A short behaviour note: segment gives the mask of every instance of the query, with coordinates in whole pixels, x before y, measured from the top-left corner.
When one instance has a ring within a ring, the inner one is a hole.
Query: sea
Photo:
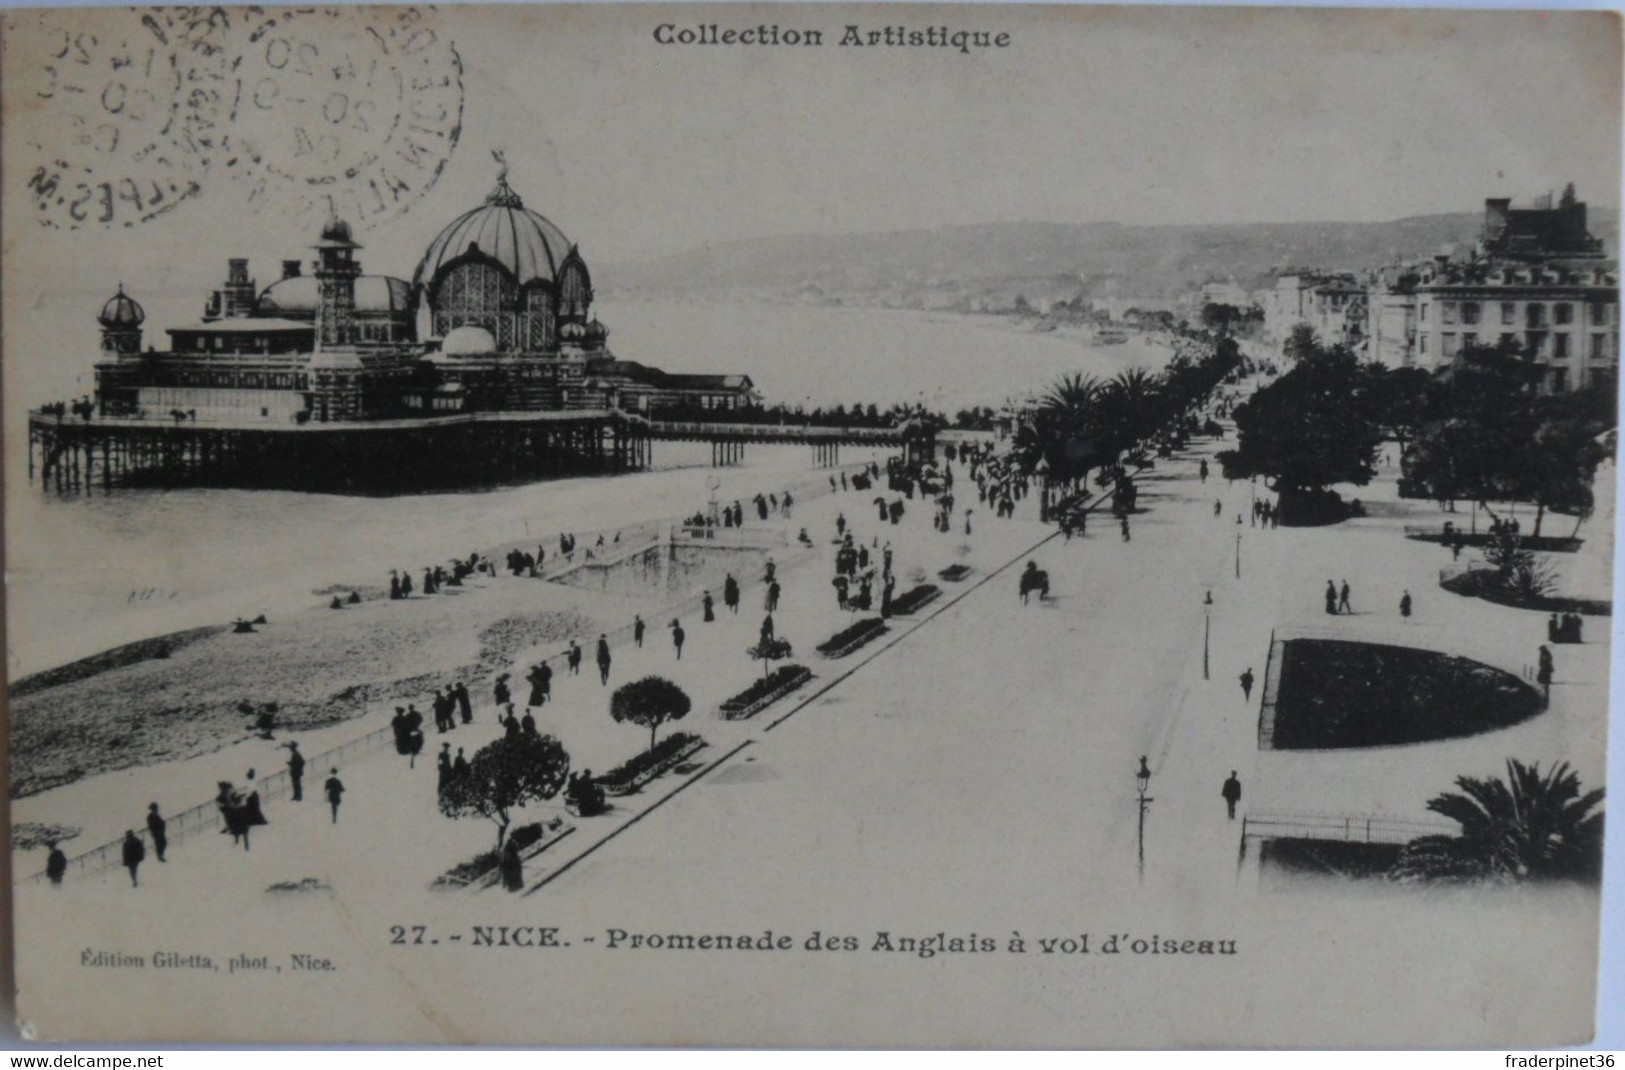
[[[420,568],[510,541],[555,543],[559,531],[591,532],[697,510],[714,493],[725,500],[816,476],[806,447],[749,447],[744,466],[713,472],[704,444],[656,443],[655,470],[613,477],[576,478],[451,493],[374,497],[218,489],[113,491],[64,498],[28,483],[22,409],[87,390],[96,342],[91,322],[78,359],[72,346],[53,355],[61,371],[27,378],[32,397],[6,397],[6,660],[11,680],[125,643],[178,629],[294,612],[321,603],[328,588],[387,585],[389,568]],[[1129,367],[1159,368],[1169,351],[1147,340],[1096,347],[1082,331],[1039,331],[1016,318],[895,310],[670,301],[602,301],[597,308],[616,354],[674,371],[746,373],[768,401],[805,405],[922,403],[939,411],[1004,403],[1034,394],[1070,371],[1109,376]]]

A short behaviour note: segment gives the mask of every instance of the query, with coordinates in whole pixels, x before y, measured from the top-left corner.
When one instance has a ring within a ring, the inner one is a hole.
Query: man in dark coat
[[[738,581],[730,573],[725,577],[724,590],[724,604],[733,613],[737,614],[740,600],[740,589]]]
[[[598,640],[596,652],[596,662],[600,672],[601,684],[606,685],[609,677],[612,660],[610,648],[605,634],[601,633]]]
[[[1232,770],[1228,779],[1224,782],[1221,793],[1227,805],[1228,818],[1234,821],[1236,805],[1240,801],[1242,793],[1241,785],[1235,770]]]
[[[123,864],[129,871],[133,887],[138,887],[137,871],[139,866],[145,857],[145,846],[132,830],[127,830],[122,846],[122,858]]]
[[[453,771],[450,747],[450,743],[443,743],[437,759],[437,790],[443,792],[447,784],[452,779]]]
[[[55,840],[50,840],[47,844],[49,851],[46,869],[47,876],[53,886],[60,886],[65,875],[67,864],[67,857]]]
[[[522,863],[518,848],[513,840],[509,839],[504,847],[499,864],[500,874],[504,888],[511,892],[521,891],[524,887]]]
[[[526,706],[540,706],[545,704],[550,696],[551,681],[553,672],[549,664],[544,661],[533,667],[527,678],[531,685],[531,692]]]
[[[567,663],[569,671],[573,675],[578,675],[582,658],[582,652],[577,642],[572,639],[567,653]]]
[[[674,619],[671,624],[672,638],[674,645],[676,656],[676,660],[681,660],[683,646],[686,634],[679,621]]]
[[[146,819],[147,826],[154,845],[155,854],[158,861],[162,863],[166,862],[165,853],[167,846],[167,823],[160,813],[158,803],[154,802],[149,805],[149,809]]]
[[[302,801],[302,779],[306,763],[298,748],[297,742],[290,741],[287,746],[290,753],[287,763],[287,768],[291,785],[291,801]],[[157,852],[160,861],[164,860],[161,847]]]
[[[645,629],[645,624],[640,615],[635,616],[633,635],[636,648],[642,648]]]
[[[460,780],[465,778],[469,775],[470,766],[464,755],[463,748],[459,747],[455,758],[452,764],[452,775],[454,779]]]
[[[1239,681],[1244,693],[1244,700],[1250,699],[1250,694],[1254,681],[1254,676],[1251,668],[1249,667],[1239,676]]]
[[[325,783],[324,790],[330,804],[332,824],[336,824],[337,816],[345,788],[337,776],[336,768],[330,770],[330,776]]]
[[[470,724],[472,720],[471,698],[464,682],[458,681],[453,688],[453,694],[461,716],[462,724]]]

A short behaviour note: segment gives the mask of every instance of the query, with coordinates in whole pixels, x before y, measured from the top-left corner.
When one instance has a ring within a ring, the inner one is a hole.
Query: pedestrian
[[[330,776],[325,783],[325,794],[330,804],[332,824],[336,824],[340,805],[345,788],[338,777],[336,768],[330,770]]]
[[[507,682],[510,677],[509,673],[502,673],[497,679],[493,691],[494,702],[498,708],[508,705],[511,701],[511,692]]]
[[[1550,689],[1554,674],[1554,661],[1548,646],[1542,645],[1539,649],[1539,665],[1537,673],[1537,681],[1542,687],[1545,698],[1549,701]]]
[[[712,623],[715,621],[714,606],[714,600],[708,590],[703,593],[702,604],[703,612],[702,623]]]
[[[1200,462],[1199,469],[1199,474],[1201,482],[1205,483],[1209,474],[1208,462],[1205,459]]]
[[[1126,514],[1120,517],[1120,524],[1121,538],[1124,543],[1131,541],[1129,522]]]
[[[1407,620],[1410,618],[1412,611],[1412,598],[1408,590],[1404,590],[1400,602],[1400,610],[1402,617]]]
[[[1324,596],[1325,606],[1325,613],[1332,615],[1336,615],[1338,611],[1338,592],[1333,582],[1328,580]]]
[[[724,603],[731,613],[737,614],[739,609],[740,589],[738,582],[731,573],[725,577],[724,592]]]
[[[1214,511],[1213,515],[1216,517],[1220,516],[1222,512],[1222,502],[1219,500],[1215,500],[1214,505]]]
[[[462,681],[458,681],[453,688],[454,697],[460,714],[462,723],[466,725],[472,723],[472,714],[471,699],[466,684]]]
[[[157,859],[161,864],[166,862],[165,854],[167,846],[167,823],[160,813],[158,803],[152,802],[149,806],[149,810],[146,819],[147,826],[154,845],[154,852]]]
[[[122,846],[122,858],[123,864],[129,871],[133,887],[138,887],[137,871],[139,866],[145,857],[145,846],[132,830],[127,830]]]
[[[582,658],[582,652],[577,642],[572,638],[567,654],[567,663],[569,671],[572,675],[579,675],[579,671]]]
[[[598,640],[596,655],[596,661],[600,672],[601,684],[607,686],[607,681],[610,673],[611,663],[611,653],[606,635],[601,633]]]
[[[48,840],[47,845],[49,851],[47,859],[46,874],[52,886],[60,886],[65,875],[67,864],[67,857],[55,840]]]
[[[452,775],[451,744],[443,743],[442,748],[437,757],[437,792],[443,793],[447,785],[451,781]]]
[[[1250,694],[1254,681],[1254,675],[1250,666],[1240,675],[1239,680],[1241,686],[1244,693],[1244,700],[1250,700]]]
[[[676,660],[681,661],[683,644],[686,636],[684,631],[677,619],[673,619],[671,623],[672,640],[674,645]]]
[[[1350,604],[1350,587],[1346,579],[1342,583],[1339,596],[1338,607],[1339,612],[1343,613],[1352,614],[1352,610]]]
[[[1142,755],[1139,761],[1139,766],[1136,776],[1140,784],[1142,793],[1147,788],[1152,774],[1149,769],[1147,756]]]
[[[1221,794],[1226,803],[1229,820],[1234,820],[1236,806],[1242,797],[1241,785],[1236,771],[1232,770],[1229,777],[1224,782]]]
[[[760,630],[760,641],[765,644],[774,640],[776,635],[775,625],[771,612],[764,617]]]
[[[645,630],[645,624],[640,615],[635,615],[634,630],[633,634],[635,645],[638,649],[642,649]]]
[[[766,596],[766,610],[771,613],[776,611],[781,593],[781,588],[779,583],[775,580],[768,584]]]
[[[291,785],[291,801],[302,801],[302,779],[306,761],[299,751],[297,742],[290,741],[286,746],[290,753],[287,762],[287,769]],[[162,862],[162,849],[157,852]]]
[[[505,844],[499,865],[503,887],[510,892],[522,891],[524,884],[523,878],[522,861],[516,842],[510,838]]]
[[[464,755],[464,748],[459,747],[452,765],[452,776],[454,780],[461,781],[469,775],[470,765]],[[511,710],[508,719],[512,720]]]

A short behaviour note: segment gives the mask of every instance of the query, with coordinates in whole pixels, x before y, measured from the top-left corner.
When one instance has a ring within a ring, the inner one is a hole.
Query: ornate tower
[[[316,319],[316,347],[318,351],[338,346],[348,346],[354,343],[355,282],[360,273],[360,266],[353,253],[362,247],[353,241],[349,225],[335,216],[327,223],[315,248],[318,254],[315,276],[318,281],[319,300]]]
[[[126,295],[120,283],[117,294],[106,302],[98,317],[102,338],[102,352],[105,359],[137,356],[140,351],[142,336],[141,326],[145,317],[144,311],[138,303]]]

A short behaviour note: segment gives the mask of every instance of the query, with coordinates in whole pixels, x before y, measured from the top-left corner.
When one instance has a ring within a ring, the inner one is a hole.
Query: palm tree
[[[1566,763],[1558,763],[1543,775],[1537,763],[1528,765],[1509,759],[1506,779],[1459,777],[1456,782],[1459,792],[1447,792],[1430,800],[1428,808],[1461,824],[1460,835],[1431,835],[1412,840],[1404,849],[1391,875],[1399,880],[1599,880],[1602,871],[1603,788],[1582,794],[1579,777]]]

